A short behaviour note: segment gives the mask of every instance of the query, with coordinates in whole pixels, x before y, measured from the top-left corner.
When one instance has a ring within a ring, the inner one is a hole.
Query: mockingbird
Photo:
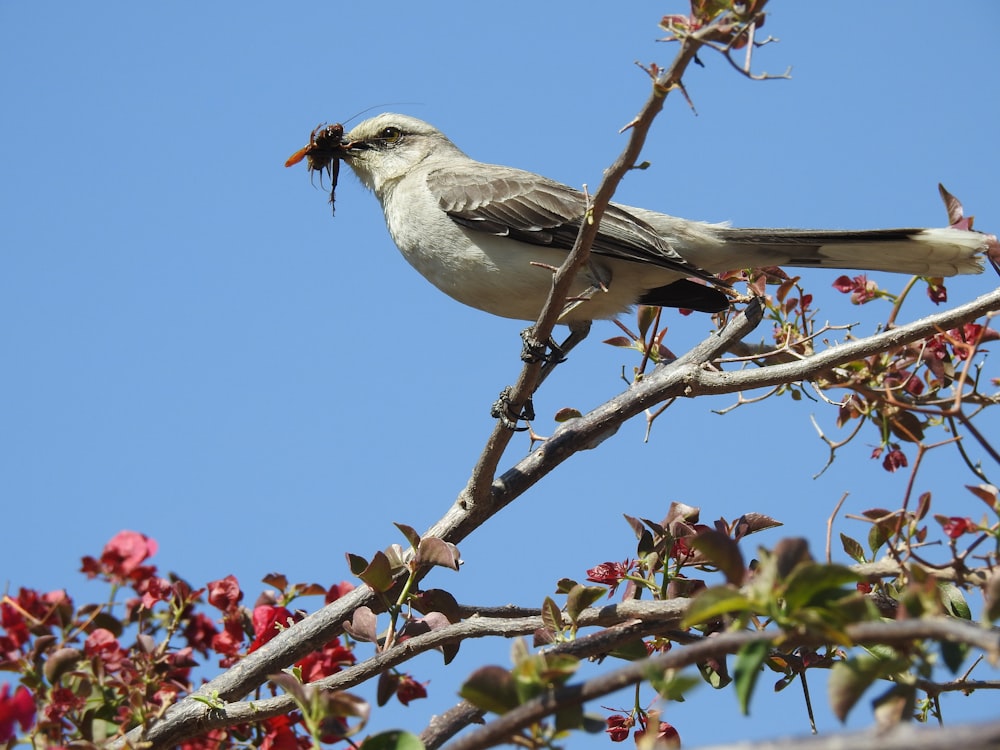
[[[345,134],[340,124],[316,128],[309,144],[288,159],[288,166],[308,157],[310,170],[328,170],[334,183],[341,159],[380,200],[390,234],[406,260],[439,289],[464,304],[507,318],[536,320],[551,288],[551,271],[564,261],[589,207],[582,192],[528,171],[474,161],[432,125],[409,116],[387,113],[366,120]],[[729,270],[780,265],[898,272],[932,277],[981,272],[991,236],[952,228],[845,231],[745,228],[687,220],[644,209],[612,203],[604,215],[586,269],[579,274],[560,321],[577,330],[588,328],[590,320],[612,318],[638,303],[716,312],[728,307],[727,285],[713,274]]]

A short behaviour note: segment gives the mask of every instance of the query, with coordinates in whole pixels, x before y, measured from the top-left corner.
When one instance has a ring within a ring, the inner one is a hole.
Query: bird
[[[591,207],[584,192],[526,170],[474,161],[435,126],[411,116],[386,112],[364,120],[346,132],[341,124],[316,128],[308,145],[291,156],[286,167],[308,158],[310,171],[326,170],[332,179],[331,204],[341,161],[379,199],[390,235],[405,259],[436,288],[463,304],[501,317],[535,321],[552,288],[552,271],[564,262]],[[574,330],[588,329],[591,320],[612,319],[639,304],[690,309],[710,313],[721,312],[731,305],[730,285],[715,274],[737,269],[784,266],[894,272],[933,278],[983,272],[983,258],[995,237],[955,227],[861,230],[812,230],[777,228],[741,228],[690,220],[643,208],[611,202],[601,220],[587,265],[577,276],[559,320]]]

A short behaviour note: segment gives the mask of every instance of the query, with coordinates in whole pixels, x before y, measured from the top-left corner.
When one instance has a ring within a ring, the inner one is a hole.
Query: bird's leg
[[[577,321],[568,325],[570,332],[561,344],[552,344],[552,352],[543,365],[538,384],[540,386],[557,365],[566,360],[566,355],[587,337],[591,328],[591,321]]]
[[[535,390],[539,387],[558,364],[565,361],[565,355],[586,338],[591,328],[591,321],[577,321],[569,325],[570,333],[562,343],[558,344],[551,338],[546,345],[533,338],[533,328],[524,329],[521,334],[525,346],[521,358],[528,362],[544,361]],[[505,428],[516,431],[525,431],[528,427],[517,427],[519,421],[532,421],[535,417],[532,399],[530,395],[521,408],[519,413],[512,409],[511,404],[512,387],[506,386],[491,407],[491,416],[500,420]]]
[[[527,364],[531,364],[539,362],[548,362],[553,356],[558,347],[551,336],[546,343],[539,340],[534,336],[534,327],[532,326],[521,330],[520,335],[522,342],[521,360]]]
[[[545,343],[534,336],[534,326],[521,330],[522,346],[521,359],[527,363],[543,363],[535,389],[536,391],[558,364],[565,361],[567,355],[572,349],[586,338],[591,328],[591,320],[578,320],[566,324],[571,332],[562,343],[556,343],[551,336]],[[517,428],[518,420],[532,421],[535,415],[531,396],[526,400],[519,415],[511,409],[511,389],[508,385],[491,407],[491,416],[500,420],[507,429],[522,431],[528,428]],[[595,280],[583,293],[568,300],[561,314],[561,318],[589,300],[598,292],[607,292],[607,285],[610,281],[610,273],[599,274],[597,268],[591,268],[591,277]]]
[[[499,420],[504,427],[513,431],[525,431],[529,427],[517,427],[520,420],[531,421],[535,419],[535,414],[532,401],[530,396],[521,408],[519,413],[513,410],[511,404],[511,398],[513,391],[512,386],[506,386],[491,407],[491,416]]]
[[[565,355],[588,335],[591,325],[589,320],[566,323],[570,329],[570,334],[562,344],[557,344],[551,337],[544,343],[535,338],[533,326],[521,331],[523,345],[521,359],[527,363],[545,362],[541,383],[554,366],[565,360]],[[558,322],[563,322],[568,314],[588,302],[596,293],[607,293],[610,274],[598,275],[599,269],[592,268],[590,274],[594,279],[593,283],[580,294],[567,300]]]

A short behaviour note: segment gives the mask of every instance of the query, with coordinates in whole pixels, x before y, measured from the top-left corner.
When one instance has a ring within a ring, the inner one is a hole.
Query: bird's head
[[[424,121],[401,114],[385,113],[363,121],[345,134],[341,124],[319,126],[313,132],[309,144],[291,156],[285,166],[290,166],[306,158],[311,171],[328,171],[335,182],[337,161],[342,160],[354,171],[364,184],[378,194],[433,155],[462,154],[439,130]]]

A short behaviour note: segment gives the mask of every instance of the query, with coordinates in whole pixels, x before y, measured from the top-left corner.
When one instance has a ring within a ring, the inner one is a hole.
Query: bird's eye
[[[402,133],[398,127],[390,126],[383,129],[380,134],[380,139],[388,143],[394,143],[400,140]]]

